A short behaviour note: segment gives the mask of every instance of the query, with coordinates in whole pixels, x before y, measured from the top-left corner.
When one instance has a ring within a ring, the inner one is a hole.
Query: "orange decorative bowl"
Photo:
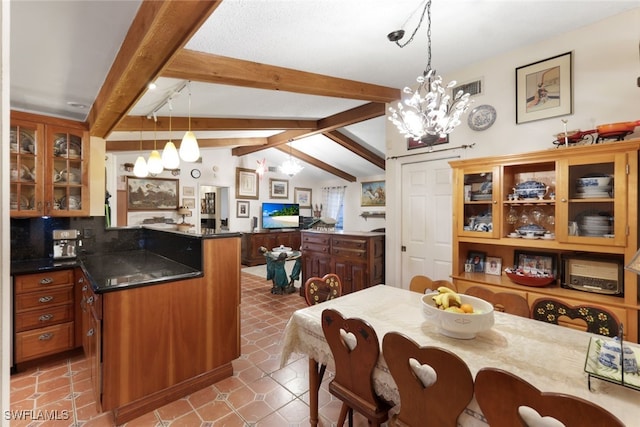
[[[548,277],[535,276],[531,276],[509,272],[505,270],[505,273],[514,283],[533,287],[543,287],[554,283],[556,279],[552,276]]]

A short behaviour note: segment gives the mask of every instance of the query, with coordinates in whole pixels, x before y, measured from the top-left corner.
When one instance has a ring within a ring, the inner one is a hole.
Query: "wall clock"
[[[196,179],[200,178],[201,174],[201,173],[199,169],[192,169],[191,172],[191,176]]]
[[[492,126],[496,119],[497,115],[495,108],[489,105],[480,105],[472,110],[469,114],[468,119],[468,124],[471,129],[477,131],[482,131],[487,129]]]

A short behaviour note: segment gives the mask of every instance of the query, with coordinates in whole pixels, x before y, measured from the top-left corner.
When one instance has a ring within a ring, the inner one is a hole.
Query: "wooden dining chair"
[[[379,426],[388,419],[388,412],[390,405],[377,395],[374,390],[372,375],[380,354],[379,342],[375,331],[366,321],[356,318],[344,318],[338,311],[331,309],[325,309],[322,313],[322,326],[325,338],[332,352],[335,364],[335,376],[329,384],[329,392],[343,402],[337,426],[342,426],[349,415],[349,427],[353,422],[353,410],[357,411],[369,420],[370,425]]]
[[[465,291],[465,294],[479,298],[491,303],[493,306],[495,311],[505,312],[506,313],[528,318],[530,317],[530,309],[526,298],[517,294],[509,292],[499,292],[495,293],[489,289],[479,286],[472,286]]]
[[[413,340],[400,333],[390,332],[383,337],[383,355],[398,389],[400,397],[400,411],[391,418],[390,426],[421,426],[426,425],[455,427],[459,416],[473,398],[474,386],[472,374],[464,361],[452,352],[439,347],[421,347]]]
[[[491,427],[514,427],[521,426],[526,427],[555,425],[548,417],[553,418],[568,427],[581,427],[585,426],[600,427],[608,427],[625,426],[618,418],[600,406],[579,397],[561,393],[549,392],[542,392],[523,379],[507,371],[495,368],[482,368],[477,374],[475,380],[475,396],[482,412]]]
[[[342,287],[340,279],[336,274],[330,273],[321,277],[311,277],[305,282],[304,289],[304,294],[307,305],[313,305],[339,297],[342,295]]]
[[[457,288],[455,284],[454,285],[451,281],[444,279],[440,279],[438,280],[434,280],[433,283],[433,288],[431,288],[435,291],[441,286],[445,286],[457,292]]]
[[[620,325],[620,321],[613,313],[602,307],[587,305],[572,306],[554,298],[548,298],[546,297],[535,300],[532,305],[531,316],[534,319],[558,325],[567,326],[575,326],[576,324],[562,321],[563,316],[569,319],[580,319],[586,323],[586,331],[588,332],[611,337],[615,337],[619,335]]]
[[[424,294],[426,289],[434,289],[433,284],[433,280],[426,276],[422,275],[417,275],[412,277],[408,288],[412,291]]]

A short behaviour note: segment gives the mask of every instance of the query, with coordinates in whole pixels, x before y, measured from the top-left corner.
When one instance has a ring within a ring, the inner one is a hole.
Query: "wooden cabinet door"
[[[454,227],[458,235],[463,236],[485,238],[499,238],[501,231],[501,210],[497,209],[498,203],[502,198],[500,175],[500,167],[491,167],[471,168],[463,170],[457,170],[454,184],[455,216]]]
[[[43,180],[44,176],[43,165],[44,153],[43,155],[44,125],[20,120],[12,120],[10,130],[10,143],[8,148],[10,153],[10,216],[25,217],[35,217],[44,215],[43,198]]]

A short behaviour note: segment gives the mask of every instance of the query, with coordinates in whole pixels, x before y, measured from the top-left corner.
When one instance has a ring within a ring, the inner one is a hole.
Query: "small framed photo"
[[[296,187],[294,190],[294,203],[298,203],[300,208],[311,208],[311,200],[312,190],[308,188],[300,188]]]
[[[182,201],[182,206],[183,206],[190,209],[195,209],[195,198],[183,198]]]
[[[239,218],[249,218],[249,214],[250,202],[248,201],[237,201],[236,217]]]
[[[572,67],[572,53],[568,52],[553,57],[516,68],[516,124],[571,114],[573,110]]]
[[[483,273],[485,271],[485,267],[486,253],[477,251],[469,251],[467,257],[467,264],[473,264],[473,272],[479,272]]]
[[[270,179],[270,198],[275,199],[288,199],[289,195],[288,188],[289,182],[288,180],[274,179]]]
[[[194,197],[195,193],[194,192],[194,187],[190,186],[183,186],[183,191],[182,195],[185,197]]]
[[[516,250],[514,253],[514,265],[516,269],[526,274],[537,275],[547,274],[557,278],[557,256],[553,253],[524,251]]]
[[[501,275],[502,271],[502,259],[498,257],[487,257],[486,259],[485,272],[486,274],[497,275]]]

